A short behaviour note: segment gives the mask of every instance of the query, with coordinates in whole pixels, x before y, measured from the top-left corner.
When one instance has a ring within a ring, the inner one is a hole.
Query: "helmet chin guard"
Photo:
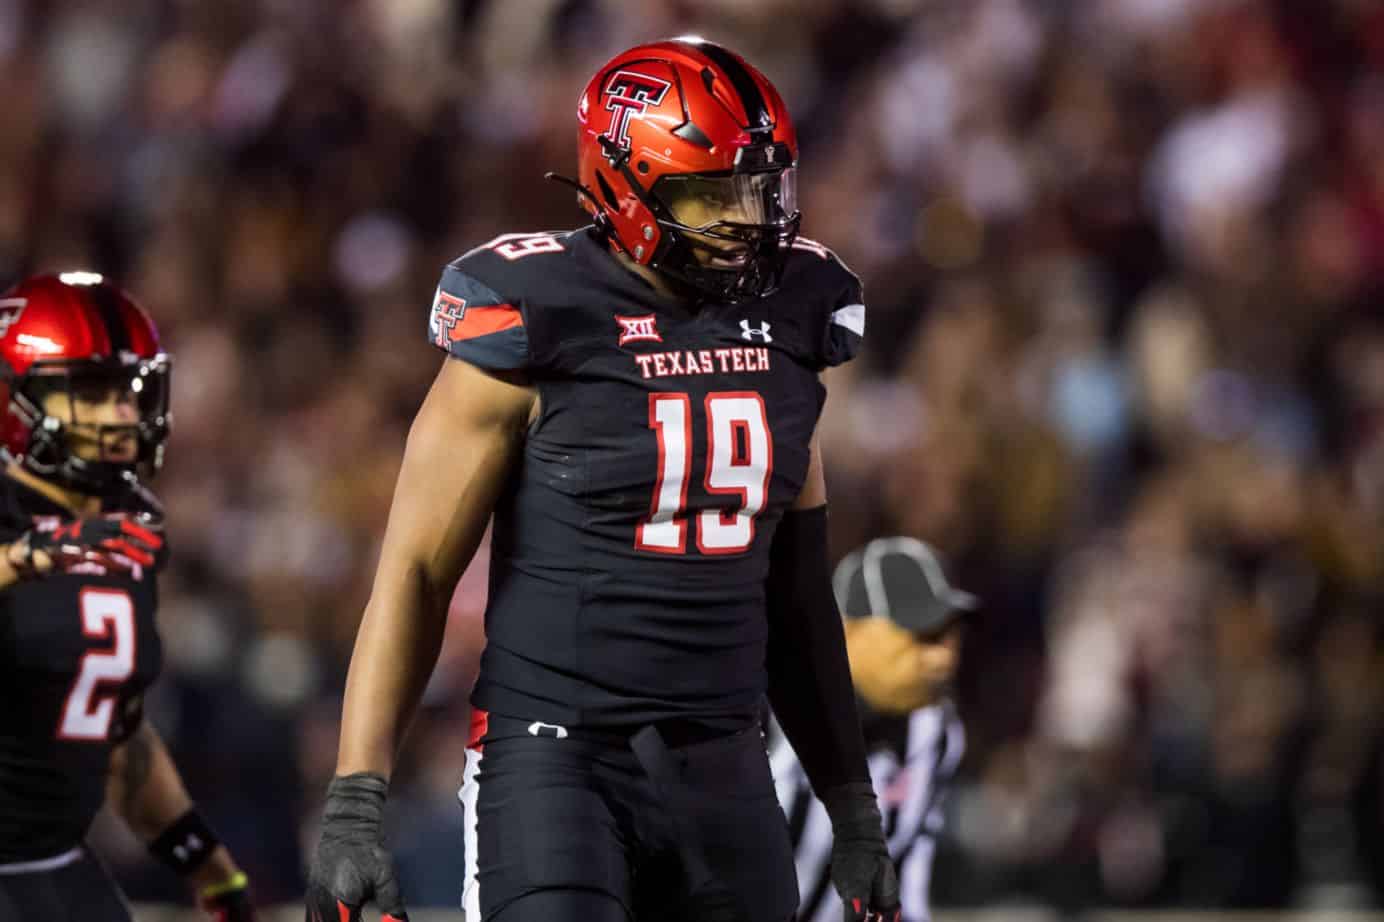
[[[767,229],[761,226],[718,221],[711,229],[694,231],[670,221],[659,220],[664,232],[664,245],[650,262],[650,266],[704,295],[720,300],[731,302],[768,295],[778,288],[791,244],[797,235],[800,219],[796,215],[781,228]],[[697,239],[708,238],[725,242],[733,256],[723,256],[724,250]]]

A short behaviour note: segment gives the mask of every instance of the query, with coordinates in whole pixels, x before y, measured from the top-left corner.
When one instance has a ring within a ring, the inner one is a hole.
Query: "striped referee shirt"
[[[879,802],[889,849],[898,866],[904,922],[928,922],[930,878],[936,837],[942,828],[943,799],[965,748],[964,731],[953,704],[946,701],[897,718],[864,717],[864,725],[871,777]],[[829,818],[820,802],[813,796],[802,766],[776,723],[769,730],[770,760],[779,800],[789,821],[800,892],[800,922],[839,922],[843,909],[830,880],[829,860],[832,841]]]

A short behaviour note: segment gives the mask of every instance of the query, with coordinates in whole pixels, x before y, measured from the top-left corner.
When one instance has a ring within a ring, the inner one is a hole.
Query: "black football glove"
[[[837,786],[824,792],[821,798],[832,821],[833,843],[831,858],[831,878],[843,902],[845,922],[898,922],[901,910],[899,887],[895,866],[888,852],[882,830],[882,822],[873,788],[869,782],[854,782]]]
[[[381,824],[388,783],[382,776],[372,773],[356,773],[333,779],[329,786],[320,837],[308,884],[306,922],[361,922],[364,903],[372,900],[383,913],[382,922],[408,922],[390,857],[382,845]]]
[[[161,535],[122,514],[64,521],[55,516],[35,517],[33,526],[12,543],[9,550],[9,561],[21,578],[36,578],[51,572],[68,572],[82,564],[95,564],[108,570],[131,572],[138,566],[152,567],[165,542]],[[51,560],[51,567],[43,570],[34,558],[37,551],[42,551]]]
[[[213,922],[256,922],[256,916],[249,894],[247,877],[242,873],[238,873],[226,883],[205,888],[201,893],[199,902],[202,909]]]

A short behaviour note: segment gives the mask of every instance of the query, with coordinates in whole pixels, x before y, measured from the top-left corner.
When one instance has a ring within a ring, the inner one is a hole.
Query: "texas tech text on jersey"
[[[686,375],[756,373],[770,371],[770,353],[767,348],[722,347],[713,349],[661,352],[633,356],[643,378],[658,377],[678,377]]]

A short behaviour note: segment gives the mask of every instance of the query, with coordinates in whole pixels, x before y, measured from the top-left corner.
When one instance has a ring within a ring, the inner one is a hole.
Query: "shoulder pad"
[[[793,244],[786,272],[795,274],[811,291],[822,293],[816,330],[819,335],[815,359],[824,367],[842,364],[856,356],[863,341],[865,322],[865,311],[862,282],[827,246],[803,237],[797,237]]]
[[[446,266],[434,295],[429,322],[429,337],[433,344],[454,356],[488,370],[522,370],[530,364],[531,354],[526,318],[527,306],[534,286],[545,274],[541,264],[566,251],[565,233],[508,233],[472,250]]]
[[[570,271],[576,232],[562,231],[503,234],[484,244],[469,251],[452,264],[481,282],[513,304],[541,297],[555,279]]]

